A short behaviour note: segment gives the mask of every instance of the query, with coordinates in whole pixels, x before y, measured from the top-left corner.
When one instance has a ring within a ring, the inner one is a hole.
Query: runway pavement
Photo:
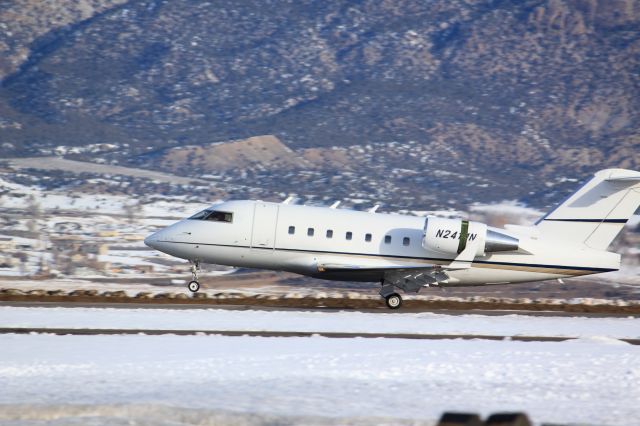
[[[383,306],[377,308],[347,307],[308,307],[304,308],[296,307],[255,305],[249,304],[231,304],[227,305],[221,304],[174,303],[130,302],[123,303],[117,302],[78,302],[56,301],[49,302],[41,301],[0,301],[0,306],[29,307],[39,307],[90,308],[152,309],[174,309],[178,310],[189,309],[220,309],[234,311],[250,310],[267,311],[331,312],[348,311],[370,313],[396,314],[411,313],[425,313],[429,312],[450,315],[466,315],[471,314],[492,316],[511,315],[521,315],[541,317],[584,317],[588,318],[629,317],[636,317],[640,314],[631,314],[626,312],[614,313],[610,312],[604,313],[584,312],[540,311],[512,309],[428,309],[403,306],[400,310],[391,310]]]

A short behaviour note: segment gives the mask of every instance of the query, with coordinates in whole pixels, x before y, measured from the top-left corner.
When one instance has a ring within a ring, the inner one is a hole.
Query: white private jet
[[[606,250],[640,204],[640,172],[621,169],[610,169],[597,172],[594,177],[569,198],[532,226],[507,225],[502,230],[479,222],[430,216],[420,217],[391,214],[337,209],[337,203],[330,207],[317,207],[258,201],[232,201],[216,204],[145,238],[147,246],[191,262],[193,279],[187,286],[192,293],[199,290],[198,275],[199,263],[206,263],[286,271],[323,279],[374,282],[381,282],[380,294],[390,309],[400,308],[403,299],[396,291],[415,292],[429,285],[452,286],[502,284],[571,277],[619,270],[621,255]]]

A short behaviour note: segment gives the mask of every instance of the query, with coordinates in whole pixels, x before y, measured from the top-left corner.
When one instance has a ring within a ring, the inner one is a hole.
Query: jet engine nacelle
[[[425,249],[443,253],[457,255],[466,249],[472,250],[475,256],[483,256],[487,253],[519,250],[519,239],[488,229],[487,225],[479,222],[428,216],[425,221],[424,234],[422,245]]]

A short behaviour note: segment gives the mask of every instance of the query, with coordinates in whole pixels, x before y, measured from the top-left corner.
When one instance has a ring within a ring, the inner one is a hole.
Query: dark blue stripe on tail
[[[570,222],[574,222],[595,223],[620,223],[624,224],[627,223],[628,219],[553,219],[545,218],[544,221],[551,221]]]

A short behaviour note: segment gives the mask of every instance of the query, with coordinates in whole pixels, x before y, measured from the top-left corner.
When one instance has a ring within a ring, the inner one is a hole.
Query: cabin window
[[[392,239],[393,238],[389,235],[385,235],[385,236],[384,240],[385,244],[390,244]]]
[[[326,231],[326,238],[332,238],[333,236],[333,230],[330,229]]]
[[[231,223],[233,219],[233,215],[231,212],[227,212],[211,210],[207,209],[195,214],[188,219],[193,220],[206,220],[210,221]]]
[[[346,232],[346,240],[352,240],[352,232],[348,231],[350,232]]]
[[[292,235],[295,234],[295,226],[289,226],[288,230],[288,234]]]
[[[314,228],[308,228],[307,235],[311,237],[312,236],[314,235]]]
[[[408,237],[404,237],[403,240],[403,245],[405,246],[409,246],[410,244],[410,238]]]
[[[372,234],[368,233],[365,236],[365,241],[367,242],[371,242],[372,240]]]

